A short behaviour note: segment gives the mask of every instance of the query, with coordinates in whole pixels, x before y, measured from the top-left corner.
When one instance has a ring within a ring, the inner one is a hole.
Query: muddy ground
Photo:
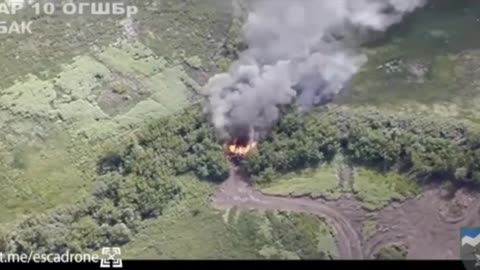
[[[382,247],[393,245],[406,246],[408,251],[407,259],[458,259],[460,250],[459,236],[461,227],[472,226],[480,224],[480,194],[463,188],[457,190],[448,196],[440,186],[436,185],[429,186],[418,196],[400,203],[393,203],[387,207],[377,212],[369,212],[361,207],[361,203],[352,196],[344,195],[341,199],[334,201],[328,201],[321,199],[279,197],[266,195],[256,190],[237,171],[232,170],[231,175],[212,198],[212,204],[215,208],[226,209],[233,207],[261,210],[282,210],[314,214],[327,218],[335,228],[337,233],[336,237],[339,253],[339,259],[373,259]],[[378,227],[367,240],[362,231],[363,225],[370,220],[374,220]]]

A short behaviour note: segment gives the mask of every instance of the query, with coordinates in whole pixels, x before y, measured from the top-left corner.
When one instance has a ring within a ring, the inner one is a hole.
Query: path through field
[[[431,186],[416,198],[400,203],[394,203],[378,212],[372,213],[363,209],[359,201],[350,196],[345,196],[336,201],[327,201],[318,199],[269,196],[253,189],[236,171],[232,170],[231,175],[212,198],[212,204],[215,208],[224,209],[235,207],[246,209],[267,210],[281,210],[314,214],[328,219],[335,228],[337,233],[336,237],[339,253],[339,259],[371,259],[383,246],[391,244],[405,244],[409,247],[407,259],[455,259],[459,257],[459,235],[461,226],[480,226],[480,202],[478,193],[470,192],[462,189],[457,191],[453,199],[443,199],[440,195],[440,188]],[[378,224],[378,228],[372,237],[366,240],[362,234],[362,225],[367,220],[375,219]],[[451,201],[461,205],[461,211],[449,213]]]

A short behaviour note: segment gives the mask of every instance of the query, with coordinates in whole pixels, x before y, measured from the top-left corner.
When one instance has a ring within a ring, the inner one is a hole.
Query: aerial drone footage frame
[[[423,264],[475,269],[479,257],[477,247],[480,243],[480,115],[478,111],[480,96],[480,39],[476,29],[480,26],[480,2],[472,0],[90,0],[74,1],[50,0],[0,0],[0,69],[0,188],[0,264],[48,263],[59,266],[89,263],[101,268],[128,268],[167,260],[252,261],[266,263],[277,261],[313,261],[327,267],[343,263],[350,268],[364,263],[370,267],[419,267]]]

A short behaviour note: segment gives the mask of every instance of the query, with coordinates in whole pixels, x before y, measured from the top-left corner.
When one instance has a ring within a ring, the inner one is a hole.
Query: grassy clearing
[[[93,93],[93,91],[101,87],[104,80],[111,78],[112,74],[108,68],[89,56],[79,56],[74,58],[73,63],[64,66],[64,69],[57,75],[53,81],[59,94],[62,94],[65,100],[61,100],[68,103],[69,100],[88,99]]]
[[[295,173],[285,176],[285,178],[274,182],[268,186],[262,189],[263,193],[272,195],[289,196],[309,196],[315,198],[321,197],[328,199],[338,199],[341,194],[339,191],[336,169],[330,166],[326,166],[318,170],[306,171],[297,174]]]
[[[376,234],[379,228],[379,224],[374,220],[368,220],[363,224],[362,231],[362,235],[364,240],[368,240]]]
[[[30,117],[34,116],[47,117],[54,117],[50,104],[57,96],[52,84],[48,82],[40,80],[40,79],[34,76],[29,76],[26,81],[16,84],[2,91],[2,95],[0,97],[0,109],[7,110],[20,117]]]
[[[319,224],[319,229],[317,235],[316,235],[318,243],[317,250],[325,254],[327,254],[328,257],[333,258],[339,258],[339,256],[337,246],[335,240],[335,233],[334,229],[323,220],[323,222]]]
[[[152,51],[138,42],[129,43],[125,42],[121,42],[121,44],[114,46],[109,46],[96,56],[97,59],[104,64],[125,76],[136,74],[146,76],[151,76],[162,71],[167,63],[164,59],[155,56]]]
[[[358,199],[362,201],[362,206],[370,211],[377,210],[387,205],[392,201],[400,201],[413,196],[419,192],[419,187],[415,180],[409,179],[393,172],[384,174],[361,168],[359,167],[354,184],[354,191]]]
[[[123,142],[129,138],[126,133],[118,133],[115,140],[100,141],[93,144],[87,139],[73,136],[61,131],[57,133],[44,140],[31,140],[28,144],[23,142],[12,145],[2,145],[0,152],[0,188],[4,191],[0,195],[1,204],[0,209],[0,228],[7,223],[15,223],[25,215],[46,212],[53,208],[73,204],[90,193],[92,182],[96,174],[96,163],[99,157],[123,146]]]
[[[5,167],[10,166],[9,170],[6,168],[0,172],[1,177],[0,186],[4,192],[0,193],[0,198],[2,202],[0,209],[0,223],[6,222],[10,222],[22,215],[45,211],[57,205],[72,203],[77,199],[87,194],[88,179],[90,175],[88,169],[82,169],[81,166],[76,166],[87,156],[83,156],[84,152],[74,153],[69,152],[67,146],[70,142],[68,137],[56,137],[42,145],[36,144],[36,147],[17,147],[17,152],[11,160],[4,159],[6,162]],[[87,159],[95,158],[91,154]],[[81,154],[83,158],[78,158]]]
[[[75,58],[73,63],[63,66],[63,70],[53,80],[43,80],[31,75],[27,81],[18,83],[4,90],[0,98],[0,108],[8,111],[12,114],[24,117],[41,118],[56,125],[65,125],[65,129],[74,133],[79,130],[88,136],[99,137],[103,134],[107,135],[116,132],[109,128],[116,124],[125,125],[142,122],[147,118],[153,118],[172,114],[190,104],[190,98],[192,94],[190,87],[195,84],[179,66],[166,68],[164,59],[157,56],[145,47],[138,43],[123,43],[123,47],[117,48],[110,47],[95,58],[84,56]],[[130,96],[120,96],[107,87],[112,82],[117,80],[119,76],[126,77],[126,90]],[[112,120],[102,109],[106,107],[129,107],[125,115]],[[141,104],[135,109],[140,100],[149,98],[148,106]],[[145,115],[153,111],[157,112],[149,117]],[[136,89],[129,89],[130,85],[135,85]],[[101,132],[101,128],[107,128],[107,132]],[[32,129],[37,127],[36,123],[32,123]],[[116,59],[109,62],[104,59]],[[89,127],[95,132],[88,132]],[[101,96],[105,98],[96,99]]]
[[[420,188],[417,183],[413,180],[393,172],[384,174],[367,169],[361,168],[357,168],[354,182],[353,183],[353,191],[362,204],[365,208],[372,211],[380,209],[384,207],[393,201],[400,201],[418,194]],[[329,165],[320,169],[306,170],[301,172],[288,174],[283,178],[261,187],[262,192],[269,195],[284,196],[309,196],[313,198],[324,198],[328,200],[336,200],[341,196],[342,192],[339,186],[337,176],[337,171],[334,166]]]
[[[145,226],[135,239],[122,249],[126,258],[161,259],[291,259],[334,257],[337,253],[333,236],[333,229],[322,220],[313,216],[281,212],[264,212],[240,210],[234,208],[227,211],[219,211],[212,209],[208,206],[208,195],[214,190],[215,186],[211,184],[199,181],[192,177],[185,176],[178,179],[186,193],[186,199],[173,206],[161,217]]]
[[[111,92],[107,93],[101,93],[102,97],[99,99],[101,107],[106,109],[109,107],[120,107],[124,104],[131,108],[123,113],[115,116],[114,120],[122,125],[130,125],[140,123],[148,119],[156,118],[172,114],[182,109],[191,104],[193,95],[192,89],[198,88],[197,84],[186,74],[181,66],[169,66],[164,58],[158,56],[149,49],[139,43],[130,43],[126,42],[116,47],[110,47],[96,57],[109,68],[113,72],[124,78],[129,78],[125,87],[130,89],[123,91],[129,95],[118,98],[118,93]],[[138,102],[134,104],[129,101],[134,100]]]
[[[462,88],[463,84],[452,78],[452,72],[456,63],[446,54],[435,56],[423,56],[422,58],[414,57],[408,58],[405,56],[397,57],[401,52],[394,53],[386,51],[371,56],[369,62],[359,74],[355,78],[353,83],[354,88],[342,102],[345,103],[378,105],[376,106],[398,105],[412,101],[430,104],[433,102],[450,101]],[[385,64],[397,67],[396,71],[386,71]],[[425,75],[414,75],[414,71],[424,69]],[[444,74],[451,74],[445,78]]]

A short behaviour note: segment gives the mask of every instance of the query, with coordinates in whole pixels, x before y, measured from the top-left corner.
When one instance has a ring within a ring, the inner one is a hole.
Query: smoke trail
[[[367,60],[358,50],[359,46],[368,36],[370,31],[381,32],[401,21],[404,15],[424,5],[427,0],[258,0],[255,4],[243,28],[248,48],[230,68],[229,72],[212,77],[206,87],[209,91],[208,108],[214,125],[221,136],[226,139],[232,136],[231,130],[239,126],[251,126],[260,134],[269,130],[280,117],[280,108],[285,105],[296,103],[301,107],[307,108],[327,101],[338,93]]]

